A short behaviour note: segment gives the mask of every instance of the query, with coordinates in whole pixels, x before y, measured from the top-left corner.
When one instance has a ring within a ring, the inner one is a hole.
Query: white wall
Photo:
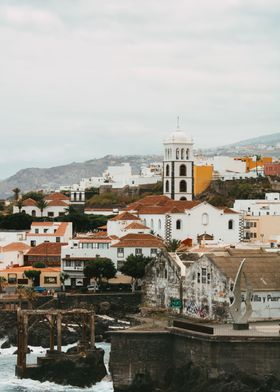
[[[3,269],[7,268],[9,266],[17,264],[19,264],[21,267],[24,263],[24,253],[21,251],[11,251],[7,252],[0,252],[0,268]]]
[[[230,171],[240,173],[246,173],[246,162],[243,162],[239,160],[235,160],[233,157],[223,156],[215,156],[214,159],[214,170],[223,173],[227,171]]]

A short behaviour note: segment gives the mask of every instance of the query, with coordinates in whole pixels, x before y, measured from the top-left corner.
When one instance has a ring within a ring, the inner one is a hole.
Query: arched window
[[[233,230],[234,223],[232,219],[228,221],[228,228],[229,230]]]
[[[168,164],[166,166],[166,176],[169,177],[170,175],[170,168]]]
[[[184,157],[184,149],[181,149],[181,158],[183,161]]]
[[[159,219],[158,222],[158,229],[161,230],[161,219]]]
[[[187,200],[186,197],[184,197],[184,196],[179,199],[182,201],[186,201]]]
[[[151,229],[154,229],[154,222],[152,218],[151,220],[151,224],[150,225]]]
[[[202,216],[202,225],[208,225],[209,221],[209,217],[207,213],[203,213]]]
[[[181,230],[182,226],[181,220],[179,218],[176,222],[176,228],[177,230]]]
[[[179,184],[179,191],[182,192],[186,192],[187,190],[187,185],[185,180],[181,180]]]
[[[168,193],[169,191],[169,183],[168,179],[165,183],[165,192]]]
[[[178,147],[176,150],[176,159],[180,159],[179,158],[180,151]]]
[[[186,176],[186,165],[182,164],[183,165],[180,165],[179,171],[179,175],[182,176]]]
[[[36,211],[34,210],[33,209],[31,213],[32,217],[36,217]]]
[[[186,149],[186,160],[189,160],[189,149]]]

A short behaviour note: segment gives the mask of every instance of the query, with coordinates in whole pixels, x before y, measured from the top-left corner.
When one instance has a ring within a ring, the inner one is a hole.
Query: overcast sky
[[[176,126],[177,114],[181,117],[181,128],[193,136],[196,146],[203,147],[219,145],[247,138],[280,131],[280,0],[58,0],[0,0],[0,179],[5,177],[24,167],[47,167],[74,161],[81,161],[109,154],[162,153],[162,141]]]

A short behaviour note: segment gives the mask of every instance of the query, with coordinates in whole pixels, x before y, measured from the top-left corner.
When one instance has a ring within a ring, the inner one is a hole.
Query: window
[[[178,161],[179,157],[180,151],[178,147],[176,150],[176,158]]]
[[[44,279],[44,284],[57,284],[57,277],[55,276],[51,277],[45,276]]]
[[[165,189],[166,193],[169,193],[169,183],[168,179],[165,183]]]
[[[28,279],[27,279],[21,278],[23,279],[18,279],[17,281],[18,285],[27,285],[28,283]]]
[[[136,248],[135,250],[135,254],[136,256],[141,255],[142,255],[142,249],[140,248]]]
[[[107,243],[99,243],[98,245],[98,249],[108,249],[108,247],[109,247]]]
[[[181,149],[181,158],[183,161],[184,157],[184,149]]]
[[[151,257],[156,257],[157,253],[157,249],[155,248],[151,248],[150,253]]]
[[[154,222],[152,218],[151,221],[150,226],[153,231],[154,228]]]
[[[63,212],[59,212],[59,217],[61,217],[65,215],[65,213]]]
[[[210,284],[211,280],[211,278],[210,273],[207,273],[207,284]]]
[[[35,234],[39,234],[39,229],[35,229]]]
[[[161,230],[161,219],[159,219],[158,222],[158,230]]]
[[[189,149],[186,149],[186,160],[189,160]]]
[[[67,267],[71,267],[72,266],[72,262],[70,260],[66,260],[66,264],[65,262],[66,266]]]
[[[207,213],[203,213],[202,216],[202,225],[206,225],[205,226],[209,224],[209,217]]]
[[[182,165],[184,164],[180,165],[179,171],[179,175],[182,176],[186,176],[186,165]]]
[[[54,212],[48,212],[48,217],[54,217]]]
[[[197,283],[200,283],[201,279],[200,280],[201,277],[199,271],[197,274]]]
[[[77,268],[82,267],[82,261],[76,261],[75,263],[75,267],[79,267]]]
[[[36,217],[36,211],[34,210],[33,209],[31,213],[32,217]]]
[[[184,197],[184,196],[179,199],[182,201],[188,200],[186,198],[186,197]]]
[[[176,221],[176,228],[177,230],[181,230],[181,225],[182,227],[181,222],[181,220],[180,219]]]
[[[185,180],[181,180],[179,184],[179,191],[181,192],[185,192],[187,191],[187,187],[186,182]]]
[[[56,242],[59,243],[60,243],[60,237],[56,237]]]
[[[117,248],[117,257],[122,257],[120,258],[124,257],[124,248]]]
[[[206,283],[207,273],[207,269],[206,268],[202,268],[201,270],[202,274],[202,283],[205,284]]]
[[[31,240],[30,245],[31,247],[35,247],[36,245],[36,241],[35,240]]]
[[[48,231],[48,229],[44,229],[44,233],[47,233]]]
[[[9,273],[8,276],[8,283],[11,284],[16,284],[17,282],[17,275],[13,273]]]
[[[233,220],[232,219],[228,221],[228,229],[231,230],[233,229]]]
[[[170,175],[170,168],[168,164],[166,166],[166,176],[169,177]]]

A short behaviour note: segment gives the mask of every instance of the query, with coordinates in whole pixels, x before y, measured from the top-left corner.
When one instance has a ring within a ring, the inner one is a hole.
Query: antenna
[[[180,128],[179,121],[180,119],[178,115],[177,118],[177,130],[181,129]]]

